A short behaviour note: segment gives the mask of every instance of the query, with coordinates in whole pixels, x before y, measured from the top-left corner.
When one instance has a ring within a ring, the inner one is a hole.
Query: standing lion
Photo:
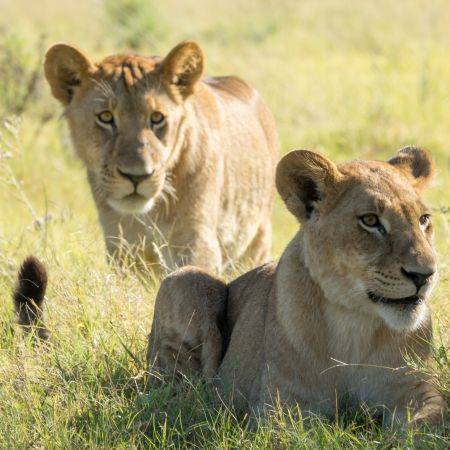
[[[186,41],[176,46],[164,59],[127,54],[110,56],[95,64],[76,48],[58,43],[48,50],[45,60],[45,74],[53,94],[63,105],[76,151],[86,167],[87,175],[103,229],[109,255],[116,255],[124,242],[128,248],[143,249],[146,262],[169,271],[179,266],[191,264],[219,272],[230,262],[245,259],[257,264],[269,259],[271,244],[271,227],[270,218],[274,195],[274,169],[278,152],[278,138],[272,114],[258,93],[239,78],[230,76],[203,79],[203,51],[196,42]]]

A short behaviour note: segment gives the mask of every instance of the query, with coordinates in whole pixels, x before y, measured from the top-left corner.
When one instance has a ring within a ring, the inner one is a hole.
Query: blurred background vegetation
[[[0,447],[28,448],[35,441],[40,449],[76,443],[91,448],[104,445],[131,447],[145,442],[139,421],[143,410],[152,421],[159,449],[181,441],[160,431],[176,416],[156,419],[152,412],[158,402],[165,401],[176,411],[198,403],[175,404],[167,392],[161,391],[153,398],[142,397],[138,381],[145,352],[145,335],[150,329],[154,288],[138,283],[132,272],[118,276],[105,264],[103,240],[83,168],[73,154],[59,105],[51,96],[43,78],[42,61],[46,48],[57,41],[76,45],[97,60],[109,54],[127,51],[164,55],[182,39],[196,39],[205,49],[207,75],[237,74],[247,80],[262,93],[277,119],[283,153],[294,148],[318,149],[338,163],[353,158],[386,159],[407,143],[427,147],[437,160],[439,174],[427,197],[433,209],[437,245],[441,258],[441,280],[433,300],[437,336],[435,372],[447,396],[449,388],[448,347],[449,343],[450,159],[450,3],[446,0],[359,1],[355,0],[208,0],[75,0],[0,0],[0,315],[4,330],[0,337],[0,443]],[[49,265],[51,278],[47,306],[58,350],[36,355],[29,347],[22,348],[9,325],[13,319],[9,297],[17,264],[29,253],[37,254]],[[279,439],[287,445],[359,446],[370,449],[378,433],[355,437],[355,429],[342,424],[313,430],[312,435],[302,431],[282,437],[283,425],[278,424]],[[298,226],[278,200],[274,213],[274,257],[278,257]],[[256,438],[247,430],[229,428],[226,415],[216,432],[226,429],[230,438],[212,439],[211,448],[248,447],[245,443]],[[433,446],[447,446],[441,438],[430,438]],[[216,429],[203,415],[209,432]],[[179,426],[174,426],[173,434],[181,433]]]

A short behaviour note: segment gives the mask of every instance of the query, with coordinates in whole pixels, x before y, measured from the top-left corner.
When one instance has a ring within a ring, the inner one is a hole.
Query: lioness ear
[[[47,52],[45,56],[44,67],[45,75],[50,86],[53,96],[65,105],[69,104],[77,87],[95,70],[95,67],[88,58],[75,48],[64,44],[54,44]]]
[[[335,164],[326,158],[314,152],[306,150],[296,150],[290,152],[281,159],[276,170],[276,183],[277,189],[288,209],[300,222],[308,219],[315,208],[315,203],[319,201],[325,197],[332,187],[342,176],[339,172]]]
[[[202,48],[195,42],[191,41],[185,41],[175,46],[161,63],[161,68],[163,80],[169,85],[175,86],[184,99],[194,92],[197,84],[203,73],[203,62],[204,60]]]
[[[421,190],[427,187],[432,180],[435,170],[434,162],[430,154],[426,150],[413,146],[408,146],[400,149],[395,157],[391,158],[388,162],[399,170],[406,174],[413,186],[418,189]]]

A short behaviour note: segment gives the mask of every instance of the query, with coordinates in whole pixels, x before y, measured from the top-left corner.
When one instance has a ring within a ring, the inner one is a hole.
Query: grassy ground
[[[244,418],[237,418],[224,406],[217,407],[204,387],[186,383],[175,395],[170,385],[151,389],[145,385],[144,361],[146,338],[151,322],[155,289],[138,281],[131,271],[117,276],[105,263],[103,241],[83,169],[72,153],[63,121],[59,120],[59,108],[42,79],[41,65],[44,49],[56,40],[74,43],[95,57],[131,48],[151,54],[164,54],[181,39],[195,38],[205,47],[208,74],[239,74],[261,90],[278,120],[283,152],[299,147],[319,149],[337,162],[353,158],[386,158],[406,144],[415,143],[428,148],[435,156],[440,172],[427,197],[433,209],[437,246],[441,257],[439,285],[432,300],[436,333],[433,372],[444,394],[449,398],[450,368],[448,352],[450,328],[449,279],[450,223],[450,68],[450,4],[445,0],[426,0],[361,2],[354,0],[259,0],[238,1],[172,0],[157,2],[140,0],[66,1],[3,0],[0,4],[0,318],[0,448],[327,448],[409,448],[420,440],[424,448],[449,448],[449,428],[407,437],[401,443],[385,434],[368,417],[339,417],[334,421],[316,420],[307,425],[291,410],[251,428]],[[54,335],[51,349],[34,349],[14,328],[10,294],[18,263],[30,252],[39,255],[49,267],[50,279],[47,302],[48,323]],[[274,257],[279,255],[297,227],[279,202],[274,210]]]

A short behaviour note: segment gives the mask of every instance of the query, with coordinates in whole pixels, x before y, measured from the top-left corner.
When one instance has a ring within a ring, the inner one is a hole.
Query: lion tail
[[[13,301],[15,310],[18,316],[18,323],[23,326],[27,332],[35,331],[40,339],[47,339],[49,336],[49,332],[45,326],[43,319],[43,304],[48,280],[47,271],[44,265],[35,256],[29,256],[23,262],[18,272],[18,280],[13,295]]]

